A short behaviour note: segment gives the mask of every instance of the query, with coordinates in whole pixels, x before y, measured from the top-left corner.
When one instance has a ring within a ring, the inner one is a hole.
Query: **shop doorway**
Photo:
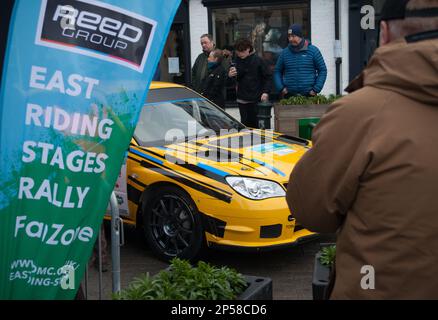
[[[172,25],[159,63],[160,73],[159,81],[163,81],[181,84],[185,85],[189,81],[186,77],[187,73],[187,69],[186,58],[187,58],[184,40],[184,24],[177,23]]]
[[[350,0],[349,5],[349,29],[350,73],[350,81],[354,79],[367,65],[378,46],[379,40],[379,23],[381,12],[384,2],[383,0]],[[361,20],[363,16],[361,9],[365,6],[372,6],[375,11],[375,24],[374,28],[365,30],[361,28]]]
[[[190,77],[191,66],[190,61],[190,46],[188,1],[183,0],[174,19],[174,23],[172,25],[158,66],[159,70],[155,77],[156,80],[170,82],[185,85],[189,85],[191,80]]]

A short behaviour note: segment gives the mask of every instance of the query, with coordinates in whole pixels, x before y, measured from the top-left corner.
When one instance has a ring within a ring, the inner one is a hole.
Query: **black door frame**
[[[2,10],[0,10],[0,86],[1,82],[3,73],[3,65],[6,52],[10,21],[14,4],[14,0],[2,0]]]
[[[361,27],[361,18],[362,20],[361,8],[366,5],[373,5],[373,0],[350,0],[349,3],[349,77],[351,82],[358,74],[360,74],[367,64],[378,44],[378,29],[379,13],[376,13],[375,22],[376,20],[376,29],[364,30]]]
[[[191,85],[191,58],[190,37],[189,14],[189,0],[182,0],[174,19],[173,24],[182,24],[183,28],[184,40],[184,63],[186,67],[184,79],[186,85]]]

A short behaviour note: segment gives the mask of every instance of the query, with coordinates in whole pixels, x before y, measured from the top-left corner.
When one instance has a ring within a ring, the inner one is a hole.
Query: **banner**
[[[0,299],[72,299],[77,292],[98,233],[112,191],[136,124],[142,106],[180,0],[105,0],[17,0],[13,9],[4,63],[0,101]]]

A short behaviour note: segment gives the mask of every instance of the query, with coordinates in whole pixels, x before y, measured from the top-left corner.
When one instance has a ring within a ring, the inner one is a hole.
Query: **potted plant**
[[[329,285],[331,272],[334,266],[336,253],[336,244],[324,244],[319,252],[315,256],[313,276],[312,284],[313,300],[322,300],[326,299],[328,294],[327,290]]]
[[[234,299],[241,300],[261,300],[272,299],[272,280],[268,278],[245,276],[231,268],[225,267],[218,268],[201,261],[194,267],[187,261],[175,258],[171,262],[170,267],[160,272],[156,275],[152,277],[147,274],[142,275],[134,280],[127,289],[116,295],[112,298],[119,300],[230,300]]]
[[[332,102],[342,97],[343,96],[329,95],[330,96],[319,95],[312,97],[306,97],[298,95],[299,96],[293,96],[287,99],[280,100],[279,103],[274,104],[275,124],[275,131],[294,136],[299,136],[299,120],[312,118],[313,119],[319,119],[326,111]]]

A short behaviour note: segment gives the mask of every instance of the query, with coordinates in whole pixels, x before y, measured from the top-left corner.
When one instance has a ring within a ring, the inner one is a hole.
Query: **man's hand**
[[[286,87],[281,91],[281,93],[283,97],[287,95],[288,93],[288,91]]]
[[[231,78],[232,77],[238,76],[237,75],[237,69],[235,67],[231,67],[229,70],[228,76]]]
[[[310,97],[311,95],[312,97],[317,95],[317,93],[313,90],[312,89],[309,93]]]
[[[269,99],[269,94],[265,93],[263,93],[261,97],[261,101],[263,102],[267,102]]]

